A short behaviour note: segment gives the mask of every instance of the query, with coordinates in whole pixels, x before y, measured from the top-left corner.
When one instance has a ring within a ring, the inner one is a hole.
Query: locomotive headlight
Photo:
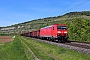
[[[59,30],[58,33],[61,33]]]
[[[63,32],[66,33],[67,33],[67,31]]]

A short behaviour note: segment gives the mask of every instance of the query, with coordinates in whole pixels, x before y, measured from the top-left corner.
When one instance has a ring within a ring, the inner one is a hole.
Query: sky
[[[36,19],[44,18],[49,17],[59,16],[65,14],[69,12],[84,11],[90,11],[90,0],[0,0],[0,27],[10,26],[11,25],[25,22],[30,21]],[[86,1],[88,2],[85,2]]]

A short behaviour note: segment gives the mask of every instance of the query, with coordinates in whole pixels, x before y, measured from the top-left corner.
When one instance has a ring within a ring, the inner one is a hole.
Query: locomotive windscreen
[[[57,26],[57,30],[66,30],[67,29],[66,26]]]

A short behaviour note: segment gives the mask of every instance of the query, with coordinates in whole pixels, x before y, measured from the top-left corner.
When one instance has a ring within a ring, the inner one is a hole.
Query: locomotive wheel
[[[58,43],[61,43],[61,39],[58,39]]]
[[[62,40],[58,40],[58,43],[64,43],[66,41]]]
[[[48,37],[48,41],[51,41],[51,39],[52,38]]]
[[[53,43],[55,39],[53,38],[51,40]]]

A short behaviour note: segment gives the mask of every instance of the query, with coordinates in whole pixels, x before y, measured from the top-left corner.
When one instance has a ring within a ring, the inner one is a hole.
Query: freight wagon
[[[32,31],[31,34],[32,37],[39,38],[40,34],[40,30],[35,30],[37,31]]]

